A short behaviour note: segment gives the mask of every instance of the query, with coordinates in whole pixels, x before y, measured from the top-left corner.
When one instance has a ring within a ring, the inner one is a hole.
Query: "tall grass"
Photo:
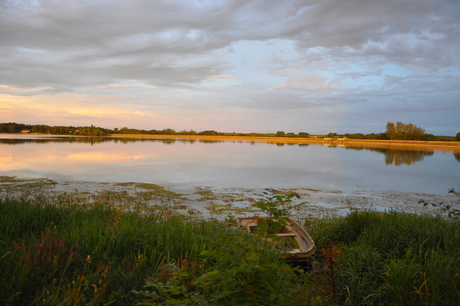
[[[459,221],[437,217],[416,215],[392,211],[385,213],[366,211],[353,211],[347,217],[318,220],[312,224],[311,232],[320,248],[326,244],[326,240],[330,239],[341,248],[336,265],[337,279],[340,298],[343,304],[350,305],[460,305],[460,225]]]
[[[260,243],[252,236],[223,222],[195,219],[181,215],[170,215],[168,208],[163,212],[157,209],[150,211],[144,207],[141,213],[102,204],[89,205],[57,203],[47,204],[46,197],[35,200],[31,198],[0,198],[0,300],[0,305],[134,305],[149,297],[161,294],[162,298],[196,300],[190,305],[242,305],[328,305],[329,294],[313,295],[303,286],[308,283],[313,286],[308,274],[295,274],[296,269],[280,260],[281,251],[270,248],[259,249]],[[156,293],[146,293],[143,289],[145,285],[156,289]]]
[[[145,278],[156,273],[160,265],[174,260],[183,256],[196,257],[211,243],[202,237],[213,235],[221,224],[197,221],[183,216],[164,217],[161,213],[152,213],[138,214],[102,205],[87,207],[72,205],[68,206],[36,205],[27,200],[15,199],[0,199],[0,284],[0,305],[39,305],[44,304],[69,305],[76,301],[84,304],[93,303],[102,304],[114,301],[118,304],[134,304],[136,297],[129,292],[143,286]]]
[[[279,259],[281,250],[261,247],[261,241],[222,222],[196,219],[181,215],[171,215],[168,208],[164,210],[143,208],[136,212],[117,206],[102,203],[91,205],[57,203],[44,198],[10,198],[0,198],[0,300],[0,305],[134,305],[146,299],[151,302],[160,299],[199,305],[331,305],[331,279],[327,270],[302,274]],[[456,220],[394,212],[353,211],[346,217],[310,220],[308,230],[316,242],[319,253],[318,260],[326,262],[328,240],[332,241],[339,302],[343,305],[460,305],[460,223]]]

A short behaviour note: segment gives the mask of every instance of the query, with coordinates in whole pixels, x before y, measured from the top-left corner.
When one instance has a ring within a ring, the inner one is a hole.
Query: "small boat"
[[[295,261],[299,261],[307,259],[312,256],[316,249],[315,243],[311,237],[299,223],[289,218],[286,226],[281,226],[276,229],[276,235],[281,238],[279,242],[275,242],[275,247],[283,247],[291,249],[285,256],[288,259]],[[238,218],[238,226],[247,229],[250,234],[257,230],[260,219],[271,219],[268,217],[264,217],[255,216],[251,217],[242,217]],[[270,218],[274,221],[278,219]]]

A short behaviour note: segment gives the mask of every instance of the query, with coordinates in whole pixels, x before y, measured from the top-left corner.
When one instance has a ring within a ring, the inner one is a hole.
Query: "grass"
[[[330,239],[339,250],[336,257],[336,273],[340,299],[343,304],[350,305],[459,305],[460,297],[460,224],[458,220],[429,216],[417,215],[393,211],[384,213],[369,211],[352,211],[347,217],[317,220],[311,226],[310,234],[315,237],[319,248],[326,246],[326,239]]]
[[[251,300],[256,304],[275,304],[281,301],[293,301],[296,296],[302,295],[302,280],[287,263],[280,261],[280,250],[267,249],[257,252],[258,242],[249,235],[223,221],[210,220],[206,221],[178,214],[169,214],[167,207],[162,211],[155,207],[149,211],[147,207],[138,213],[119,205],[109,206],[110,197],[92,204],[66,204],[50,198],[50,205],[45,198],[0,198],[0,284],[0,305],[133,305],[145,299],[144,285],[164,283],[160,288],[167,288],[181,268],[180,280],[185,298],[199,293],[204,304],[213,301],[219,305],[246,304]],[[330,298],[326,295],[319,299],[317,305],[323,305],[322,301]],[[272,296],[258,293],[272,292]],[[188,271],[185,262],[191,262]],[[191,282],[199,278],[199,283]],[[282,290],[276,286],[283,284]],[[157,291],[165,296],[165,291]],[[177,270],[167,270],[172,267]],[[279,279],[272,276],[279,275]]]
[[[197,257],[209,243],[200,237],[213,234],[219,225],[201,222],[178,215],[166,217],[158,213],[140,214],[102,205],[96,205],[86,208],[76,205],[66,206],[44,205],[35,205],[28,201],[17,199],[2,199],[0,203],[0,271],[0,283],[9,285],[0,287],[0,305],[28,305],[52,303],[57,304],[66,304],[65,300],[74,294],[74,298],[89,303],[103,304],[115,300],[120,304],[132,304],[135,299],[128,293],[135,288],[142,288],[144,278],[154,274],[162,263],[170,262],[182,256]],[[100,296],[100,287],[106,292]]]
[[[418,215],[396,212],[353,211],[345,217],[308,219],[305,225],[317,244],[316,271],[302,272],[279,259],[283,250],[274,250],[255,237],[234,227],[232,218],[221,221],[196,217],[178,213],[174,201],[167,205],[146,205],[144,199],[120,192],[98,193],[88,204],[87,194],[62,194],[58,197],[43,194],[27,197],[4,196],[0,198],[0,284],[0,305],[133,305],[144,302],[150,305],[166,305],[176,303],[180,305],[334,305],[332,281],[336,283],[338,305],[459,305],[460,295],[460,225],[458,219]],[[285,212],[270,200],[257,202],[268,205],[277,212]],[[212,202],[214,194],[202,191],[202,197]],[[159,189],[152,185],[144,188],[146,192]],[[335,275],[331,275],[332,259]]]

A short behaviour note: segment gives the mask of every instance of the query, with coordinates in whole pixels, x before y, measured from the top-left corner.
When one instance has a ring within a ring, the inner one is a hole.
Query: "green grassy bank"
[[[337,287],[339,299],[343,305],[460,305],[460,222],[457,218],[448,219],[438,216],[424,216],[398,212],[388,212],[354,211],[342,218],[313,220],[310,231],[320,248],[326,245],[326,240],[331,240],[333,247]]]
[[[152,305],[334,305],[333,280],[337,289],[336,299],[339,305],[460,305],[460,222],[454,219],[398,213],[354,212],[345,217],[307,220],[306,227],[317,243],[316,270],[302,273],[279,259],[282,250],[274,250],[255,237],[235,228],[233,222],[198,219],[181,215],[167,214],[157,209],[138,213],[106,205],[48,205],[46,199],[2,198],[0,202],[0,284],[0,305],[133,305],[143,302]],[[333,266],[335,275],[330,274]]]

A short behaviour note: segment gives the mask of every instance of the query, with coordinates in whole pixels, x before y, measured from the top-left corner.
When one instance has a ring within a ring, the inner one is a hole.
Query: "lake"
[[[201,186],[219,188],[302,188],[338,190],[348,192],[356,190],[369,191],[380,191],[387,190],[444,195],[450,187],[460,189],[460,156],[449,151],[370,148],[349,148],[320,145],[274,144],[260,142],[192,140],[188,139],[160,139],[86,138],[28,135],[0,134],[0,175],[35,178],[44,177],[60,181],[136,182],[151,183],[182,189]]]

